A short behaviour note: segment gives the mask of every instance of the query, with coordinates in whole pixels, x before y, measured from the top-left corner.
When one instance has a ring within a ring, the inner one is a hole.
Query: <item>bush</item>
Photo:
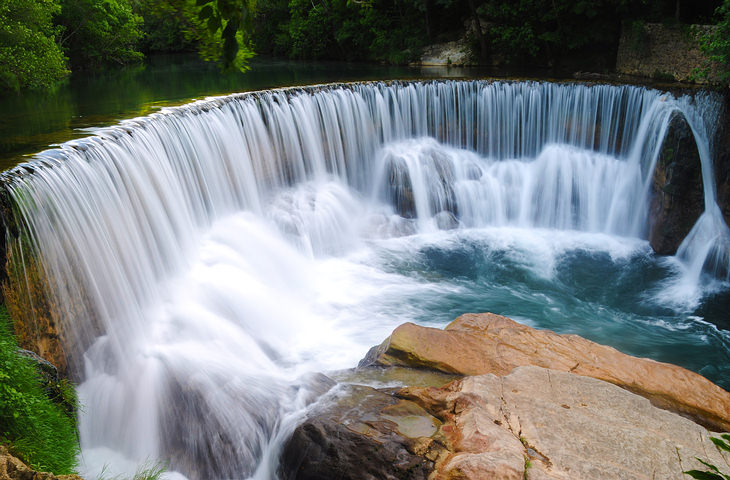
[[[53,26],[53,16],[59,12],[60,8],[56,0],[7,0],[0,3],[0,93],[4,90],[19,90],[23,88],[49,88],[70,73],[66,67],[66,59],[54,39],[59,30]]]
[[[8,445],[11,452],[20,458],[36,470],[52,472],[59,475],[73,473],[76,466],[76,456],[79,450],[75,419],[62,405],[70,401],[74,403],[72,386],[63,383],[54,386],[60,393],[59,404],[53,402],[44,390],[38,371],[32,361],[17,354],[17,344],[12,333],[11,321],[4,306],[0,306],[0,442]]]
[[[730,82],[730,0],[724,0],[722,4],[716,9],[715,14],[718,20],[717,29],[700,40],[702,51],[708,55],[711,61],[715,62],[719,67],[718,71],[721,80],[726,84]]]
[[[58,21],[64,28],[61,44],[66,50],[74,67],[91,67],[112,64],[124,64],[142,61],[143,55],[136,48],[143,35],[142,28],[142,18],[134,13],[128,0],[61,0],[62,9]]]

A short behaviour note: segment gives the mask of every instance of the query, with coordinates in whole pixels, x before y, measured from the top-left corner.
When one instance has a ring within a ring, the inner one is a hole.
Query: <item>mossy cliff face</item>
[[[14,331],[20,347],[35,353],[55,366],[63,378],[69,373],[69,362],[62,331],[57,322],[59,307],[48,287],[51,280],[27,237],[17,223],[16,209],[8,191],[4,179],[0,183],[0,211],[3,233],[0,238],[0,284],[3,300],[13,321]]]
[[[7,244],[5,269],[6,277],[2,283],[3,298],[13,321],[15,334],[20,347],[32,351],[56,366],[61,375],[66,376],[68,369],[68,359],[57,323],[54,318],[54,312],[58,312],[58,307],[47,290],[47,276],[40,262],[20,240],[13,239]]]

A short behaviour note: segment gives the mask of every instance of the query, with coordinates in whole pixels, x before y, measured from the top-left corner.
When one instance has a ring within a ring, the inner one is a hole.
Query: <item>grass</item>
[[[16,353],[17,345],[12,328],[12,322],[3,304],[0,308],[0,443],[6,444],[10,452],[36,470],[50,472],[58,475],[74,473],[77,466],[77,454],[79,450],[77,431],[73,411],[69,412],[67,406],[69,402],[75,403],[73,388],[70,384],[62,382],[55,386],[64,398],[57,398],[58,403],[52,401],[47,392],[48,384],[44,387],[38,371],[32,361]]]
[[[715,465],[696,457],[697,460],[707,468],[703,471],[699,470],[691,470],[683,472],[684,474],[688,475],[697,480],[730,480],[730,475],[723,474]],[[721,434],[719,438],[710,436],[710,440],[715,444],[716,448],[720,451],[730,452],[730,434]]]
[[[164,463],[156,462],[154,463],[145,463],[139,467],[133,477],[129,478],[122,475],[118,475],[113,477],[108,477],[105,472],[106,466],[96,480],[159,480],[163,474],[167,471],[167,465]]]

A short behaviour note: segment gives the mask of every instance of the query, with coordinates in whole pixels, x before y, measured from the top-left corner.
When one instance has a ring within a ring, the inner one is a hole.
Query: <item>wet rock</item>
[[[51,473],[35,471],[19,459],[11,454],[5,446],[0,445],[0,480],[84,480],[77,475],[64,475],[56,476]]]
[[[451,212],[445,211],[441,211],[434,216],[435,221],[438,229],[443,230],[449,230],[458,228],[459,222],[456,218]]]
[[[681,243],[704,210],[704,197],[700,159],[696,143],[689,124],[681,114],[675,113],[670,123],[654,172],[651,196],[649,219],[649,241],[655,252],[664,255],[674,255]]]
[[[402,159],[392,158],[387,165],[387,175],[388,183],[386,187],[386,197],[395,208],[396,213],[404,218],[411,219],[417,216],[413,189],[409,173],[407,167]]]
[[[730,394],[700,375],[677,366],[626,355],[610,347],[597,344],[576,335],[560,335],[547,330],[537,330],[498,315],[486,313],[462,315],[443,330],[419,326],[409,323],[399,326],[381,345],[374,347],[360,363],[361,367],[394,365],[424,368],[462,375],[478,375],[492,373],[501,376],[509,374],[516,367],[533,365],[595,378],[609,382],[647,398],[656,406],[682,414],[715,431],[730,431]]]
[[[385,480],[426,479],[433,470],[434,461],[447,450],[437,438],[441,422],[417,404],[369,387],[352,385],[341,387],[320,402],[318,406],[294,432],[284,448],[280,465],[280,478],[288,480],[327,480],[331,479],[348,480]]]

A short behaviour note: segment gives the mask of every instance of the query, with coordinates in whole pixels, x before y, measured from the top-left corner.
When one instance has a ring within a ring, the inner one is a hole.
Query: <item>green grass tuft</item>
[[[133,477],[129,478],[122,475],[118,475],[113,477],[108,477],[105,472],[106,470],[106,465],[96,480],[159,480],[161,477],[168,469],[167,464],[162,462],[148,462],[139,466]]]
[[[75,419],[62,407],[52,401],[45,392],[38,372],[32,361],[16,354],[17,344],[12,331],[12,323],[4,304],[0,308],[0,443],[6,444],[11,452],[38,471],[47,471],[58,475],[74,473],[77,463],[76,459],[79,448]],[[63,395],[68,401],[75,402],[73,387],[67,383],[62,384]]]

